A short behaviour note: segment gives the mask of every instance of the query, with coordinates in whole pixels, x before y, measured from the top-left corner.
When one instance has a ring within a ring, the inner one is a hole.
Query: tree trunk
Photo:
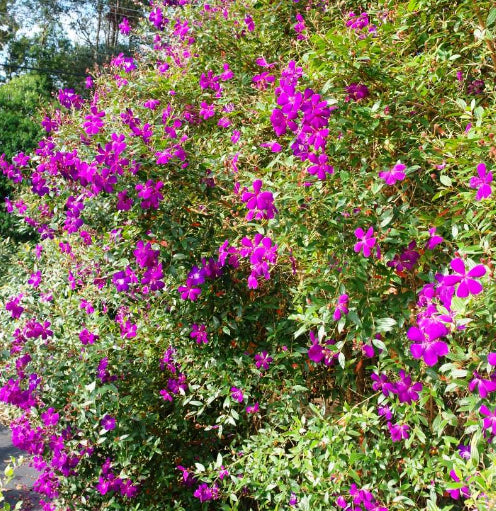
[[[102,0],[98,0],[97,9],[97,19],[96,40],[94,58],[95,62],[98,62],[98,58],[100,39],[101,23],[102,19],[102,15],[103,9]]]

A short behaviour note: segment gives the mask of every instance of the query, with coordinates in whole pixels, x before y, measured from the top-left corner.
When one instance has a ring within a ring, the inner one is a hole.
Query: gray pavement
[[[14,508],[17,503],[22,502],[21,510],[25,511],[41,511],[41,507],[39,503],[39,495],[32,490],[32,486],[39,473],[26,462],[15,470],[14,478],[9,482],[4,493],[5,500]],[[0,424],[0,477],[3,477],[4,471],[9,463],[11,456],[17,457],[27,454],[12,445],[10,429]]]

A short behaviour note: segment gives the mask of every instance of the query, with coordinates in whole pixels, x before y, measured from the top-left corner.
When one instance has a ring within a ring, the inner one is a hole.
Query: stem
[[[492,40],[486,39],[485,41],[488,48],[490,52],[491,57],[494,71],[496,71],[496,49]],[[486,30],[486,26],[484,20],[480,11],[477,5],[474,5],[475,10],[476,14],[480,27],[482,30]]]

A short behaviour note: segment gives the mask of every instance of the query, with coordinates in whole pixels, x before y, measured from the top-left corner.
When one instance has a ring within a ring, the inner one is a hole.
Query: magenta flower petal
[[[477,265],[468,272],[468,276],[471,277],[481,277],[485,275],[486,273],[486,268],[482,265]]]
[[[464,298],[468,296],[469,294],[469,287],[466,281],[461,281],[457,289],[456,295],[458,296],[456,297]]]
[[[462,259],[458,258],[454,258],[450,263],[450,265],[455,272],[461,274],[465,274],[465,265]]]

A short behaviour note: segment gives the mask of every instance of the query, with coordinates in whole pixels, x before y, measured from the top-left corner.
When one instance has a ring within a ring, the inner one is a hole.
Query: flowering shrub
[[[115,56],[107,69],[87,82],[94,92],[87,102],[70,91],[60,91],[60,106],[42,120],[46,135],[32,154],[0,159],[1,171],[15,183],[18,195],[5,204],[40,236],[37,246],[27,246],[4,278],[2,293],[3,366],[0,399],[15,409],[11,426],[13,443],[30,454],[39,476],[34,489],[42,494],[44,510],[261,510],[284,509],[409,510],[490,509],[495,503],[496,384],[493,167],[495,47],[489,35],[496,20],[494,9],[485,14],[486,2],[407,1],[365,2],[213,0],[209,2],[155,1],[136,35],[143,39],[141,54]],[[123,21],[121,31],[136,30]]]

